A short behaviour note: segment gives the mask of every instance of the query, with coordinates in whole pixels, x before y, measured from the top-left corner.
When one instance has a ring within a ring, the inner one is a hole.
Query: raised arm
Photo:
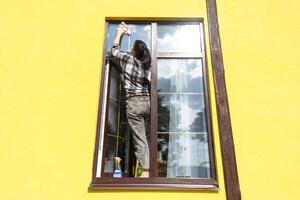
[[[128,62],[129,58],[130,59],[131,55],[128,53],[120,51],[120,41],[123,35],[128,29],[126,26],[118,26],[117,30],[116,31],[116,35],[114,41],[113,46],[111,50],[112,56],[113,57],[119,60],[120,62],[121,67],[123,67],[123,63]]]
[[[119,46],[122,35],[128,30],[128,27],[126,26],[118,26],[117,30],[116,31],[116,36],[113,44],[117,46]],[[124,23],[123,21],[121,24]]]

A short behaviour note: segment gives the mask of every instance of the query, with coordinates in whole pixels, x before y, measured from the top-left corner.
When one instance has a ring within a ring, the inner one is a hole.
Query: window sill
[[[106,190],[191,190],[212,191],[216,192],[220,190],[220,189],[215,181],[211,179],[193,179],[189,180],[179,179],[154,178],[128,178],[124,177],[122,178],[98,178],[89,185],[89,191]]]

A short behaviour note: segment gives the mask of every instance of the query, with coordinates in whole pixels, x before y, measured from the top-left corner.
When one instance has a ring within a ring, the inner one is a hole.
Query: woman
[[[151,63],[151,58],[149,50],[144,42],[140,40],[136,40],[131,53],[121,52],[120,49],[120,41],[123,34],[128,30],[127,26],[119,26],[116,32],[116,35],[112,49],[112,56],[118,60],[119,60],[122,71],[126,98],[126,110],[128,122],[132,133],[136,157],[142,170],[141,177],[145,178],[149,177],[149,147],[147,139],[147,136],[149,132],[150,112],[150,96],[149,92],[151,72],[150,73]]]

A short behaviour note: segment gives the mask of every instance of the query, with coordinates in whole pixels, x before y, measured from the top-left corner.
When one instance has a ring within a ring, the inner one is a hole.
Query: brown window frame
[[[96,139],[93,169],[93,177],[89,189],[163,189],[173,189],[180,190],[184,189],[193,190],[218,190],[218,183],[215,162],[212,123],[211,117],[210,96],[207,65],[206,56],[204,22],[204,18],[195,18],[191,19],[178,19],[174,20],[166,19],[143,21],[129,20],[131,19],[125,20],[125,22],[136,23],[146,23],[151,24],[152,38],[152,67],[151,100],[151,141],[156,141],[157,135],[157,96],[156,92],[157,84],[157,58],[173,58],[177,59],[186,58],[197,58],[202,60],[204,84],[204,90],[206,115],[206,119],[208,134],[209,155],[210,159],[211,178],[183,179],[157,177],[157,162],[152,162],[153,160],[157,160],[157,142],[151,142],[152,151],[150,157],[150,165],[151,177],[146,179],[130,177],[115,178],[103,176],[103,168],[101,171],[101,178],[96,176],[97,171],[101,123],[102,117],[107,118],[107,113],[101,113],[102,109],[102,100],[106,97],[106,108],[108,105],[108,95],[104,97],[103,91],[106,86],[105,79],[105,66],[102,67],[101,88],[99,102]],[[181,24],[190,23],[190,22],[202,24],[201,43],[202,55],[198,55],[187,53],[158,53],[156,48],[157,30],[157,24]],[[103,65],[105,65],[105,59],[107,52],[107,33],[109,22],[119,22],[119,20],[110,19],[106,21],[105,42],[103,52]],[[102,157],[102,167],[103,165],[103,155]],[[102,149],[102,155],[104,152]],[[102,140],[102,145],[104,145]]]

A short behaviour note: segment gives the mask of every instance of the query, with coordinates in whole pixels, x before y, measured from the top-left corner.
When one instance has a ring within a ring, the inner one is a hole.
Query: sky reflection
[[[128,24],[128,25],[130,29],[131,35],[129,36],[125,34],[123,36],[121,42],[121,50],[123,51],[130,52],[133,46],[135,40],[140,40],[144,41],[149,49],[151,49],[151,26],[148,24]],[[114,40],[115,37],[115,33],[119,24],[109,24],[108,30],[108,34],[107,51],[110,51],[112,47]]]
[[[199,93],[203,93],[203,79],[202,64],[201,59],[158,59],[158,65],[157,69],[158,73],[158,92],[172,92],[181,93],[188,92]]]
[[[187,52],[198,53],[201,51],[200,38],[200,25],[193,24],[177,25],[171,24],[173,25],[165,24],[158,24],[158,51],[161,52]]]

